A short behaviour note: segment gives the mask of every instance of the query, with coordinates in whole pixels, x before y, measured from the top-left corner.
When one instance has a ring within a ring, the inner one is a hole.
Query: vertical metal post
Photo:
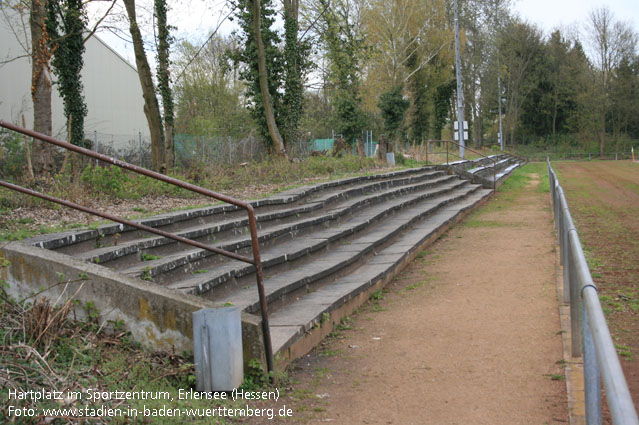
[[[465,158],[464,126],[463,94],[461,70],[459,20],[458,0],[454,0],[455,38],[456,64],[457,94],[457,108],[458,122],[459,130],[458,128],[460,151],[461,160]]]
[[[493,191],[496,191],[496,161],[493,161]]]
[[[499,71],[498,72],[498,103],[499,125],[499,135],[500,149],[503,153],[504,150],[503,129],[502,121],[501,88],[501,81]],[[512,140],[511,143],[512,145]]]
[[[568,234],[564,212],[562,209],[559,213],[560,227],[561,225],[560,235],[561,239],[560,244],[560,260],[563,267],[564,295],[564,304],[570,304],[573,292],[572,286],[572,282],[570,274],[570,258]]]
[[[142,139],[141,132],[139,132],[138,137],[139,158],[139,165],[142,166]]]
[[[429,142],[426,142],[426,165],[428,165],[429,159],[428,160],[429,148]]]
[[[97,130],[94,130],[94,140],[95,152],[98,153],[99,153],[99,144],[97,136]],[[96,166],[98,166],[99,162],[100,161],[96,159]]]
[[[449,161],[448,152],[449,148],[449,144],[450,143],[446,142],[446,164],[448,165]]]
[[[501,82],[500,73],[501,67],[500,65],[499,52],[497,52],[497,66],[498,98],[498,106],[499,128],[499,141],[500,149],[503,153],[504,149],[503,133],[502,118],[502,99]],[[498,3],[496,0],[495,5],[495,15],[494,13],[495,20],[494,24],[495,28],[498,28],[498,22],[499,14],[498,7]]]
[[[584,381],[586,416],[586,423],[589,425],[602,425],[602,404],[601,393],[600,372],[599,365],[590,326],[588,322],[586,310],[582,304],[583,349]]]
[[[570,237],[568,237],[567,249],[566,256],[569,270],[570,292],[570,305],[571,327],[571,353],[573,357],[582,357],[582,325],[581,321],[582,317],[581,307],[582,307],[580,292],[576,271],[575,261],[576,261],[573,244]],[[576,230],[571,229],[567,232],[572,232]]]

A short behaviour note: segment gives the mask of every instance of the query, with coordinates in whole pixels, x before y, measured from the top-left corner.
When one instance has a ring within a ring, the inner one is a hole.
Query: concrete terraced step
[[[248,201],[255,210],[256,214],[278,208],[286,208],[311,199],[319,193],[329,194],[333,192],[339,193],[351,187],[359,185],[365,185],[371,182],[398,179],[418,175],[422,173],[438,175],[437,169],[425,167],[416,169],[409,169],[331,181],[310,186],[301,187],[288,190],[264,199]],[[113,236],[118,235],[118,243],[126,242],[127,237],[139,238],[140,234],[137,229],[119,224],[104,224],[95,229],[76,230],[46,235],[40,235],[24,241],[38,247],[73,255],[95,247],[101,243],[104,245],[113,244]],[[150,227],[159,228],[169,231],[174,231],[176,227],[181,227],[190,222],[197,222],[201,223],[221,217],[246,217],[245,211],[233,205],[223,204],[167,213],[134,221]]]
[[[492,188],[494,185],[498,187],[508,175],[515,169],[525,163],[522,159],[506,154],[494,155],[474,161],[458,161],[440,166],[440,168],[449,168],[456,174],[477,184],[481,184],[486,188]]]
[[[256,213],[266,295],[270,316],[270,327],[274,349],[289,360],[307,351],[343,317],[364,302],[373,291],[383,286],[421,249],[472,209],[490,197],[494,173],[498,183],[523,162],[508,155],[496,155],[471,161],[460,161],[442,166],[420,168],[352,178],[295,188],[261,200],[251,201]],[[255,266],[117,224],[107,224],[97,228],[36,237],[25,242],[112,269],[120,276],[145,280],[149,284],[163,287],[177,296],[197,297],[208,305],[234,304],[251,317],[260,310],[255,280]],[[246,212],[230,205],[215,205],[186,211],[179,211],[142,219],[137,222],[251,257],[251,243]]]
[[[439,230],[448,224],[453,222],[488,196],[492,192],[487,189],[479,189],[467,197],[440,210],[425,220],[410,227],[410,231],[406,231],[392,244],[378,252],[350,274],[335,280],[329,285],[324,286],[273,312],[269,320],[274,352],[285,353],[288,348],[314,328],[319,326],[324,322],[326,317],[371,287],[377,282],[383,281],[398,272],[405,260],[428,240],[436,237]],[[331,317],[334,322],[340,318]]]
[[[433,181],[377,194],[351,200],[343,203],[322,215],[274,227],[259,234],[263,267],[268,267],[273,263],[283,261],[286,254],[270,255],[271,250],[278,251],[278,246],[284,244],[289,249],[297,243],[293,238],[312,238],[317,234],[324,235],[327,231],[327,227],[336,227],[341,231],[333,235],[333,239],[344,237],[361,230],[390,211],[401,208],[423,198],[437,195],[451,190],[455,187],[467,183],[452,176],[444,176]],[[151,261],[138,263],[121,271],[130,275],[152,277],[157,283],[170,283],[174,281],[183,281],[184,275],[199,270],[208,269],[214,265],[223,266],[227,260],[206,250],[192,249]],[[248,250],[251,245],[251,238],[247,235],[242,238],[227,241],[221,244],[212,244],[217,247],[241,253],[241,248]],[[299,252],[297,257],[322,248],[317,243]],[[268,245],[264,242],[277,238],[285,239]],[[173,273],[169,277],[165,276],[170,272]],[[346,226],[341,224],[347,220]]]
[[[268,303],[275,303],[283,297],[300,289],[309,290],[314,290],[326,279],[359,261],[365,261],[368,257],[373,256],[385,249],[385,245],[406,231],[415,223],[421,221],[426,217],[433,216],[453,203],[460,201],[467,197],[471,196],[480,190],[479,186],[466,184],[450,192],[447,197],[427,198],[422,201],[404,209],[372,228],[368,232],[352,238],[345,244],[336,243],[325,245],[326,249],[316,255],[313,260],[301,267],[292,267],[279,273],[270,274],[266,269],[265,287]],[[216,295],[214,289],[210,291],[212,295],[206,294],[207,298],[217,299],[221,302],[230,302],[249,312],[259,312],[259,302],[255,285],[238,286]]]
[[[271,239],[291,231],[298,230],[309,225],[314,225],[356,209],[367,203],[371,204],[383,201],[387,197],[400,195],[405,192],[418,190],[435,185],[451,178],[440,172],[427,172],[406,178],[363,185],[343,192],[325,194],[288,209],[276,210],[256,216],[261,243],[265,243]],[[130,254],[145,253],[151,255],[163,255],[193,249],[190,246],[178,243],[168,238],[152,236],[144,238],[133,239],[115,246],[103,247],[84,251],[78,257],[88,261],[92,261],[110,267],[109,261],[119,260],[118,267],[139,263],[139,256]],[[248,234],[248,218],[225,219],[212,223],[201,224],[183,228],[175,232],[177,235],[211,244],[218,247],[235,251],[250,247],[251,243]],[[329,209],[331,214],[324,214]]]

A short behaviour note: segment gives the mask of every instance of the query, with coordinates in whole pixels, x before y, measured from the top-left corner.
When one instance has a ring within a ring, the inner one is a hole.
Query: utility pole
[[[497,51],[497,67],[498,89],[498,103],[499,125],[499,139],[500,149],[503,153],[504,149],[503,131],[502,120],[502,101],[501,80],[500,76],[501,72],[500,62],[499,51]],[[496,0],[495,5],[495,30],[497,29],[498,17],[498,0]],[[497,37],[495,37],[495,41],[497,41]],[[497,47],[499,45],[496,43]]]
[[[503,131],[502,120],[502,109],[501,82],[499,70],[498,71],[498,103],[499,125],[499,137],[500,149],[503,153],[504,149]],[[499,66],[499,58],[498,60],[498,68]]]
[[[464,127],[463,94],[462,91],[461,67],[460,50],[460,45],[458,0],[454,0],[454,7],[455,31],[456,68],[457,92],[457,105],[459,145],[460,145],[460,156],[463,160],[465,156]]]

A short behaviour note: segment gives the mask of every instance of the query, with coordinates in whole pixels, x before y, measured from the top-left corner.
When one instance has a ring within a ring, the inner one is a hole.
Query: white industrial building
[[[144,113],[144,101],[136,68],[127,61],[96,36],[92,36],[87,40],[82,73],[85,101],[89,110],[85,121],[85,137],[92,140],[97,136],[100,145],[109,145],[117,150],[138,142],[138,134],[148,141],[149,129]],[[28,25],[28,15],[22,18],[9,15],[9,11],[0,4],[0,65],[0,119],[22,125],[22,115],[24,115],[28,129],[33,126],[33,111],[30,88],[31,84],[31,62],[25,47],[30,48],[30,35]],[[63,104],[54,83],[52,106],[53,135],[66,140],[66,121],[64,117]]]

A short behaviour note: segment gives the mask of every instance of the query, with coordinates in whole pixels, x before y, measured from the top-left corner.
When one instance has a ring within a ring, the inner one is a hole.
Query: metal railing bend
[[[154,228],[130,221],[61,199],[40,193],[33,190],[9,183],[0,180],[0,186],[56,203],[148,232],[156,234],[221,255],[253,265],[255,268],[262,320],[262,325],[268,372],[274,372],[274,363],[268,316],[268,311],[264,285],[264,278],[260,254],[256,221],[254,209],[251,204],[162,174],[62,141],[49,136],[26,129],[4,121],[0,119],[0,126],[13,131],[60,147],[148,177],[236,206],[247,211],[251,236],[253,259],[236,253],[218,248]]]
[[[603,379],[607,402],[613,424],[618,425],[639,425],[637,413],[599,300],[597,288],[592,278],[576,228],[573,222],[563,190],[547,157],[548,170],[553,207],[560,248],[560,260],[563,267],[564,289],[563,302],[570,305],[571,327],[571,350],[573,358],[583,356],[584,370],[584,381],[586,412],[586,421],[588,425],[600,425],[602,421],[602,407],[600,375]]]

